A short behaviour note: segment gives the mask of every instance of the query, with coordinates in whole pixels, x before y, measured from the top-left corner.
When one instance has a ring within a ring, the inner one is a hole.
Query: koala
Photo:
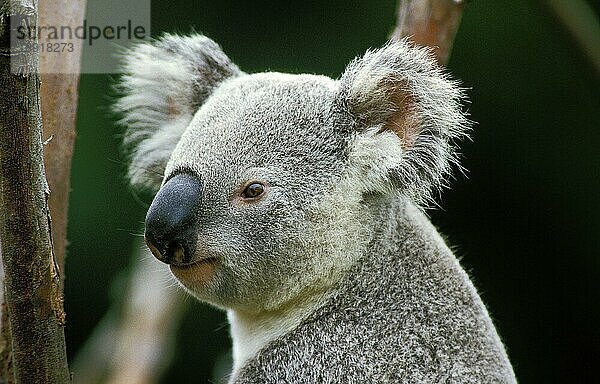
[[[145,240],[153,255],[165,264],[184,289],[199,300],[227,311],[233,345],[233,369],[228,383],[516,383],[516,379],[504,347],[478,293],[448,246],[423,212],[447,181],[457,160],[457,142],[467,136],[470,124],[463,110],[464,92],[434,62],[428,50],[403,41],[390,42],[352,61],[338,80],[313,74],[245,73],[232,63],[215,42],[202,35],[180,36],[167,34],[153,41],[135,46],[124,57],[123,74],[117,86],[121,95],[115,104],[126,130],[124,141],[130,155],[128,175],[133,186],[157,191],[145,218]]]

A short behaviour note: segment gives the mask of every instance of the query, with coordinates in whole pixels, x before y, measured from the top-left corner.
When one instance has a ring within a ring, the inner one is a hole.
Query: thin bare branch
[[[440,65],[445,65],[449,58],[453,42],[460,22],[465,1],[463,0],[400,0],[398,4],[397,15],[397,22],[396,27],[392,35],[392,39],[401,39],[407,37],[419,45],[432,47],[437,60]]]
[[[173,287],[166,287],[164,271],[160,264],[150,253],[146,247],[139,244],[139,253],[134,255],[136,259],[129,281],[129,285],[122,311],[115,303],[98,326],[74,362],[75,375],[73,379],[75,384],[150,384],[158,382],[164,369],[168,366],[173,354],[175,335],[184,306],[180,293]]]
[[[596,14],[589,4],[582,0],[546,0],[546,2],[558,18],[564,25],[590,61],[597,73],[600,73],[600,23]]]

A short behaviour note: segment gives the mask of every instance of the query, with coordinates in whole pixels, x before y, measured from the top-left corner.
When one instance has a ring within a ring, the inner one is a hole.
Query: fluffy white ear
[[[362,57],[350,62],[340,80],[335,106],[345,117],[345,126],[349,126],[355,138],[350,154],[351,163],[362,175],[361,183],[368,190],[374,192],[386,192],[399,189],[418,203],[428,202],[433,191],[443,186],[450,173],[451,165],[456,162],[456,141],[467,136],[470,123],[462,109],[463,92],[436,64],[427,49],[414,47],[405,41],[390,42],[380,49],[369,51]]]
[[[203,35],[181,36],[167,34],[152,42],[140,44],[123,54],[122,77],[115,87],[121,96],[113,107],[122,117],[120,121],[126,128],[124,143],[130,155],[130,160],[128,174],[132,185],[157,190],[162,180],[164,168],[174,148],[196,112],[212,92],[223,80],[241,74],[240,70],[229,59],[215,42]]]

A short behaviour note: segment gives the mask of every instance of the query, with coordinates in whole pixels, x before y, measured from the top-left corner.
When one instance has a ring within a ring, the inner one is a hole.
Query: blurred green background
[[[458,176],[451,190],[445,191],[440,201],[441,209],[429,212],[433,221],[453,244],[487,304],[510,355],[518,378],[524,383],[581,382],[599,356],[600,250],[600,110],[599,75],[544,1],[473,1],[467,5],[448,68],[469,90],[471,118],[477,122],[472,141],[462,145],[467,176]],[[108,75],[83,75],[81,81],[77,140],[72,174],[66,290],[68,353],[72,359],[113,301],[121,300],[127,273],[131,268],[135,233],[139,233],[151,196],[136,196],[126,184],[124,158],[119,150],[119,132],[109,111],[112,77]],[[338,77],[351,58],[385,42],[395,22],[395,0],[314,2],[242,1],[196,2],[173,1],[152,3],[152,32],[190,32],[192,27],[219,42],[230,57],[246,72],[270,70],[317,73]],[[214,364],[230,349],[225,314],[191,300],[177,335],[173,362],[161,382],[209,382]]]

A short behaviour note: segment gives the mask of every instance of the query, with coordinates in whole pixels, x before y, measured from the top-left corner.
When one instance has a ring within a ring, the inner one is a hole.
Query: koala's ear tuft
[[[241,74],[237,66],[233,64],[214,41],[202,35],[182,36],[166,34],[151,43],[142,43],[123,53],[122,76],[115,88],[120,95],[113,109],[122,116],[120,123],[126,127],[124,143],[130,155],[129,169],[128,174],[132,185],[156,190],[161,184],[163,172],[173,150],[196,112],[217,86],[226,79]]]
[[[372,50],[350,63],[339,81],[339,90],[335,101],[336,110],[343,115],[347,133],[356,136],[351,151],[351,160],[363,176],[363,183],[367,190],[383,192],[399,189],[420,204],[429,202],[433,191],[442,187],[450,174],[452,164],[457,163],[456,142],[466,136],[471,125],[462,109],[463,91],[437,65],[427,49],[415,47],[406,41],[394,41],[377,50]]]

